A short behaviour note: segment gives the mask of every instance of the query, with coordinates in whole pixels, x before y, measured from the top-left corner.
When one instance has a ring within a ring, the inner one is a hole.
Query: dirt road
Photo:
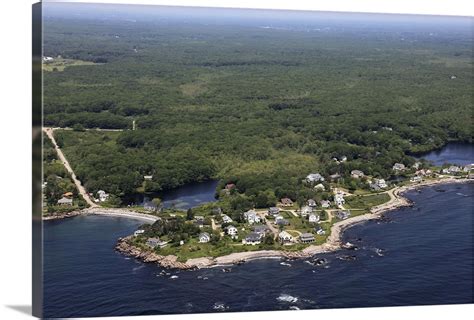
[[[54,128],[45,128],[42,129],[46,134],[53,144],[59,158],[70,175],[79,192],[87,203],[93,208],[101,207],[94,202],[86,191],[82,184],[80,180],[78,180],[68,161],[59,147],[54,137]]]

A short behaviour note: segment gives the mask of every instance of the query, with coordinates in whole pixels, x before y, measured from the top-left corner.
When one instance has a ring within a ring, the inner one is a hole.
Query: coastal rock
[[[152,251],[145,249],[137,247],[130,243],[132,236],[119,239],[115,247],[117,251],[125,255],[133,257],[142,261],[146,263],[155,263],[159,265],[164,268],[177,269],[181,269],[183,270],[195,268],[196,266],[181,262],[177,261],[177,257],[172,255],[164,256],[158,254]]]

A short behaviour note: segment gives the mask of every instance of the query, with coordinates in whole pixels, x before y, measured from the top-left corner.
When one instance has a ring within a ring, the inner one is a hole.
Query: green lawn
[[[389,201],[390,199],[389,195],[385,193],[381,194],[376,194],[364,196],[353,196],[345,198],[346,202],[344,206],[345,207],[349,209],[369,209],[373,207],[384,203]]]

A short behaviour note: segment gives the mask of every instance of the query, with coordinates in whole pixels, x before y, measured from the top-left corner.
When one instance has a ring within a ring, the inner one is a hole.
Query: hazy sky
[[[321,0],[215,0],[101,0],[64,0],[60,1],[56,0],[43,0],[43,2],[85,2],[108,3],[143,4],[147,4],[195,6],[222,7],[247,8],[262,8],[283,9],[306,10],[338,11],[355,12],[403,13],[422,14],[453,15],[474,16],[474,1],[470,0]]]

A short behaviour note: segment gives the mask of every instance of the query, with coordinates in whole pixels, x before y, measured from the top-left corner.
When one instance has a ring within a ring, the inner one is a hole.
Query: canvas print
[[[315,309],[473,303],[473,191],[472,18],[464,17],[205,8],[71,3],[35,4],[34,29],[35,104],[42,110],[34,118],[42,135],[40,151],[35,153],[39,170],[34,219],[34,311],[40,317],[76,317]]]

